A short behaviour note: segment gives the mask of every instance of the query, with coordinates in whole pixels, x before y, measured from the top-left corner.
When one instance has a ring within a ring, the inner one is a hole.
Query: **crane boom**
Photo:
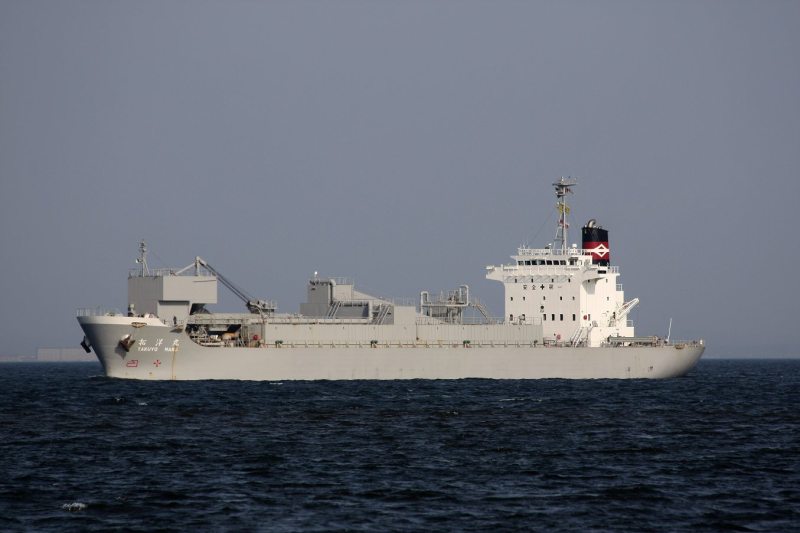
[[[202,267],[217,278],[224,286],[245,303],[248,310],[255,314],[271,314],[275,312],[277,307],[275,302],[261,299],[256,299],[252,297],[237,286],[212,266],[206,261],[200,257],[195,257],[195,269]]]

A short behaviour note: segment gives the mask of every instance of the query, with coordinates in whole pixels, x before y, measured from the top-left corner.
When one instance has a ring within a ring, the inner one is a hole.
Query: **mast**
[[[571,210],[564,199],[567,194],[573,192],[572,188],[577,184],[577,180],[570,177],[566,178],[562,176],[558,182],[552,183],[556,190],[557,201],[557,207],[559,214],[559,220],[554,241],[555,249],[559,248],[558,243],[560,243],[560,248],[565,255],[568,247],[568,227],[567,216]]]
[[[140,257],[135,262],[141,264],[141,277],[149,276],[149,271],[146,258],[147,254],[147,248],[144,240],[142,240],[139,247],[140,253]]]

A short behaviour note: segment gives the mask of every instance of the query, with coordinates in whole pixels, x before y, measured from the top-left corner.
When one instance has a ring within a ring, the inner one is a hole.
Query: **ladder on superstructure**
[[[477,309],[486,320],[488,324],[493,324],[496,322],[489,315],[488,311],[485,306],[481,302],[474,298],[471,304],[475,309]]]
[[[328,311],[326,318],[330,319],[335,317],[341,307],[342,303],[341,301],[335,301],[331,306]]]
[[[384,304],[379,307],[378,313],[373,321],[373,324],[379,324],[377,325],[383,324],[390,310],[391,306],[386,304]]]
[[[582,326],[577,329],[570,339],[570,345],[574,346],[578,346],[583,343],[588,343],[589,335],[593,328],[593,324],[588,326]]]

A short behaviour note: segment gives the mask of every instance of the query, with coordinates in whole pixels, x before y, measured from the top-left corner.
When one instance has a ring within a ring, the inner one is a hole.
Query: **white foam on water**
[[[85,510],[88,505],[80,502],[71,502],[73,503],[63,504],[61,509],[71,512],[76,512]]]

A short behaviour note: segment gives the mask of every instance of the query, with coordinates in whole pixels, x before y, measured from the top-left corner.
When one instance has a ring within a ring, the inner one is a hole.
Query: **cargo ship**
[[[315,276],[308,280],[306,301],[300,304],[299,313],[279,313],[275,302],[253,298],[200,256],[183,268],[148,268],[146,243],[140,242],[138,266],[128,274],[128,304],[126,312],[83,308],[76,313],[84,335],[81,345],[88,352],[94,351],[108,377],[147,380],[300,380],[495,379],[588,379],[669,378],[682,376],[694,367],[705,349],[703,340],[674,341],[667,336],[637,335],[629,316],[639,299],[625,300],[618,266],[612,263],[608,232],[592,218],[581,228],[581,246],[568,244],[570,208],[566,201],[577,181],[563,177],[554,183],[558,218],[554,241],[543,248],[519,247],[510,263],[486,266],[486,278],[504,285],[504,316],[493,318],[484,305],[472,296],[467,285],[438,293],[421,291],[417,301],[382,298],[363,292],[350,279]],[[220,283],[242,300],[246,311],[235,313],[212,312]]]

